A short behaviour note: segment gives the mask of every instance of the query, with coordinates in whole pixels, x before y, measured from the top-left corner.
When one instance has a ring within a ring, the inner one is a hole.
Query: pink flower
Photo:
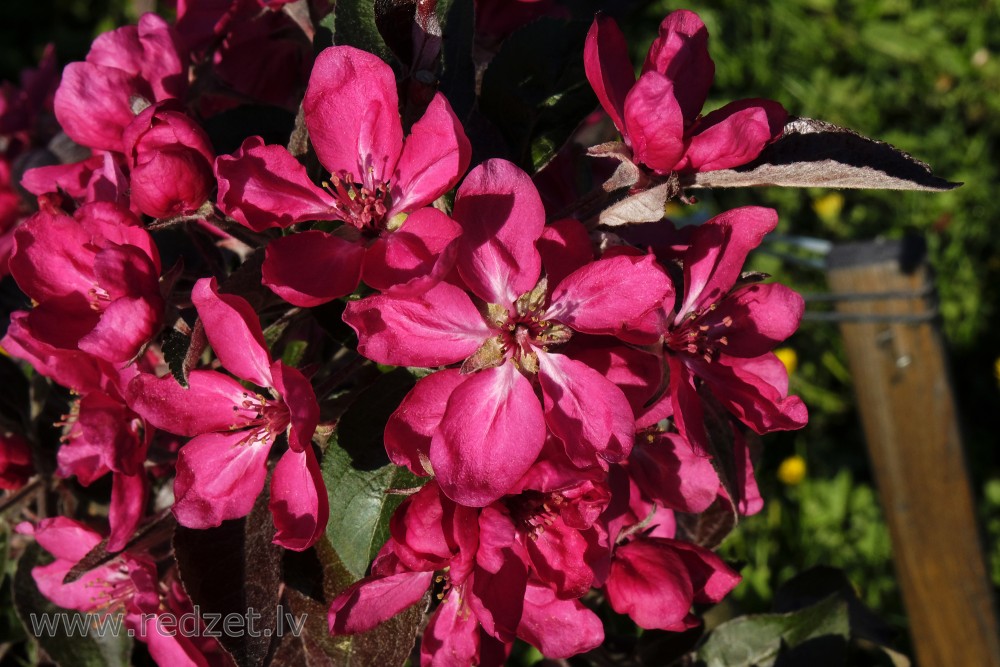
[[[680,433],[700,452],[709,450],[704,425],[704,410],[698,387],[702,383],[723,406],[758,434],[801,428],[807,421],[806,407],[798,397],[788,395],[788,377],[784,366],[771,351],[798,328],[805,304],[801,296],[781,284],[738,284],[746,257],[777,224],[777,215],[772,209],[746,207],[723,213],[691,231],[690,247],[683,253],[684,275],[683,302],[664,305],[664,316],[659,326],[664,354],[670,371],[669,392],[675,424]]]
[[[698,546],[677,540],[658,537],[639,537],[616,548],[605,590],[612,608],[618,613],[627,614],[642,628],[681,631],[698,625],[700,621],[690,611],[692,604],[718,602],[739,583],[741,577],[712,552]]]
[[[651,45],[640,76],[636,81],[624,36],[613,19],[600,14],[595,20],[587,37],[584,54],[586,74],[601,103],[632,152],[632,160],[648,167],[657,174],[708,171],[734,167],[752,161],[768,143],[781,135],[787,112],[776,102],[758,99],[733,102],[703,117],[699,115],[714,77],[714,65],[707,51],[708,32],[699,17],[688,10],[678,10],[667,16],[660,25],[658,38]]]
[[[223,366],[238,377],[266,390],[269,396],[249,390],[229,376],[217,371],[193,370],[186,389],[172,378],[141,374],[131,382],[126,393],[132,408],[161,430],[194,438],[180,449],[177,465],[174,512],[180,524],[197,529],[218,526],[224,520],[247,516],[265,484],[268,454],[277,437],[287,431],[289,448],[278,461],[272,474],[270,506],[277,530],[274,542],[289,549],[302,550],[312,545],[323,532],[328,516],[327,496],[310,440],[318,422],[319,410],[310,382],[298,371],[270,358],[258,320],[250,304],[238,296],[219,293],[214,279],[203,278],[196,283],[192,296],[208,340]]]
[[[560,455],[557,446],[547,448],[548,455],[534,465],[515,488],[515,493],[506,496],[500,501],[508,510],[515,526],[517,538],[524,549],[538,583],[546,585],[560,599],[580,598],[596,583],[606,580],[611,558],[611,547],[608,534],[599,518],[609,505],[611,495],[606,472],[600,469],[583,472],[576,469]]]
[[[77,143],[95,149],[125,152],[123,132],[133,119],[132,99],[138,97],[150,102],[183,97],[187,87],[187,54],[180,45],[178,36],[165,20],[148,12],[141,17],[137,26],[126,26],[99,36],[93,43],[84,62],[71,63],[64,69],[62,82],[55,95],[55,114],[63,130]]]
[[[71,569],[102,541],[101,535],[83,524],[64,516],[41,520],[36,527],[24,522],[16,528],[19,533],[33,535],[39,544],[55,557],[55,561],[48,565],[33,568],[32,575],[41,593],[60,607],[86,612],[103,611],[107,613],[122,611],[127,614],[155,611],[159,604],[159,596],[156,590],[157,573],[155,563],[148,557],[123,553],[110,562],[87,572],[72,583],[64,583],[64,579]]]
[[[130,634],[147,642],[150,653],[156,663],[162,666],[205,667],[211,657],[217,656],[216,647],[202,642],[200,646],[191,639],[174,632],[156,631],[159,614],[166,610],[182,611],[191,604],[175,586],[164,595],[161,591],[156,562],[146,553],[122,553],[107,563],[87,571],[73,582],[65,583],[66,576],[101,540],[101,535],[81,523],[63,516],[41,520],[36,527],[26,522],[17,526],[17,532],[34,536],[39,545],[55,557],[54,563],[32,568],[32,576],[41,594],[58,606],[82,612],[108,615],[120,614]]]
[[[701,512],[708,508],[724,490],[716,466],[730,471],[737,510],[744,514],[754,514],[762,508],[763,501],[758,491],[746,439],[736,424],[722,424],[722,429],[732,426],[733,448],[731,460],[711,460],[703,449],[694,447],[679,433],[664,433],[660,421],[673,417],[674,407],[669,395],[660,400],[653,401],[665,388],[661,369],[665,364],[655,362],[648,351],[625,346],[612,339],[604,339],[611,342],[588,340],[570,350],[571,355],[596,369],[622,389],[636,413],[636,439],[625,468],[645,497],[660,507],[691,513]]]
[[[404,142],[393,70],[376,56],[348,46],[328,47],[317,59],[303,103],[306,126],[320,162],[331,176],[322,189],[311,183],[304,168],[281,146],[265,146],[259,136],[248,139],[234,156],[222,156],[216,161],[220,208],[241,223],[257,231],[314,220],[342,220],[345,224],[331,234],[315,230],[276,239],[269,245],[263,269],[264,282],[285,300],[300,306],[313,306],[353,292],[360,279],[380,290],[434,273],[438,279],[451,267],[448,257],[442,267],[440,258],[460,229],[440,211],[423,208],[456,185],[468,165],[472,148],[444,95],[437,94]]]
[[[332,602],[329,617],[331,633],[336,635],[365,632],[419,601],[433,584],[441,601],[424,632],[421,650],[421,665],[458,664],[502,665],[515,637],[521,637],[539,647],[548,658],[565,658],[593,648],[603,642],[603,628],[598,617],[574,599],[560,599],[551,589],[530,577],[525,554],[517,539],[514,523],[502,505],[476,510],[458,505],[446,498],[432,481],[398,507],[390,525],[391,537],[372,567],[372,575],[346,589]]]
[[[509,162],[491,159],[473,170],[458,191],[453,214],[464,231],[458,242],[457,272],[477,300],[451,283],[440,283],[420,296],[379,295],[349,304],[343,319],[359,333],[359,352],[380,363],[422,367],[462,364],[421,380],[396,412],[399,423],[387,427],[387,447],[396,462],[426,460],[445,493],[457,502],[483,507],[506,493],[539,456],[547,429],[558,437],[577,467],[606,466],[627,456],[635,430],[631,410],[621,390],[585,364],[550,350],[569,340],[574,331],[615,335],[654,307],[670,289],[669,280],[651,257],[624,256],[587,263],[551,286],[541,277],[542,257],[535,245],[544,234],[544,214],[539,196],[527,175]],[[392,429],[420,436],[395,439]],[[556,275],[570,268],[552,264]],[[535,382],[542,394],[542,406],[535,395]]]
[[[15,248],[9,263],[11,273],[21,289],[38,304],[22,320],[34,337],[54,347],[80,350],[106,361],[123,364],[133,359],[160,329],[164,304],[159,289],[160,262],[155,243],[131,213],[111,204],[97,203],[78,208],[73,218],[59,212],[39,211],[15,231]]]
[[[132,201],[141,212],[155,218],[165,218],[193,212],[206,202],[214,186],[212,167],[215,156],[207,135],[193,120],[168,101],[150,106],[137,116],[125,129],[123,138],[131,188],[130,193]]]

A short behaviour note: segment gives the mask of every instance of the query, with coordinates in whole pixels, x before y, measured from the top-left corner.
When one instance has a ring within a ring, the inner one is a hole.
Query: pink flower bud
[[[12,490],[22,487],[34,473],[30,448],[27,442],[19,435],[12,433],[0,433],[0,488]]]
[[[212,167],[214,152],[206,133],[188,116],[168,102],[150,106],[135,117],[124,132],[126,156],[131,173],[131,198],[142,213],[157,218],[165,218],[194,212],[207,200],[214,186]]]

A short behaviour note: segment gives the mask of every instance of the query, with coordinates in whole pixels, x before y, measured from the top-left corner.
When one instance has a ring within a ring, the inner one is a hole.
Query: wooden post
[[[956,415],[956,408],[933,304],[931,283],[920,238],[902,241],[847,244],[835,247],[828,258],[828,283],[838,302],[837,309],[875,477],[893,542],[893,552],[918,663],[922,667],[1000,667],[1000,634],[992,598],[992,586],[985,567]]]

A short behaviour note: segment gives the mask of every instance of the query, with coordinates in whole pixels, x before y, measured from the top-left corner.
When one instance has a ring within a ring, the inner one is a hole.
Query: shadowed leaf
[[[419,602],[395,617],[368,632],[349,636],[332,637],[328,632],[328,609],[333,597],[354,581],[327,540],[321,539],[315,546],[316,567],[308,568],[321,581],[315,582],[309,594],[293,586],[286,588],[283,601],[284,610],[294,616],[305,615],[305,623],[299,636],[284,635],[274,657],[274,664],[306,664],[310,667],[365,667],[372,665],[391,667],[404,664],[410,656],[429,601],[429,593]],[[303,554],[295,554],[295,558],[300,558]]]
[[[704,172],[681,177],[681,186],[695,188],[767,186],[944,191],[960,186],[933,175],[929,166],[887,143],[865,137],[852,130],[814,119],[794,118],[787,123],[781,137],[766,148],[754,161],[736,168]]]
[[[277,610],[281,585],[281,548],[272,543],[275,531],[267,502],[268,494],[262,492],[248,517],[224,522],[220,527],[201,530],[177,526],[173,543],[181,581],[191,601],[202,613],[235,614],[245,618],[249,608],[261,615],[254,620],[255,637],[248,632],[220,633],[219,641],[240,667],[258,667],[267,663],[275,638],[277,623]]]
[[[596,108],[597,100],[585,76],[581,54],[589,23],[544,18],[524,26],[506,39],[500,51],[488,66],[483,77],[479,108],[502,132],[518,165],[532,173],[536,172],[551,160],[586,116]]]
[[[377,55],[389,64],[393,64],[395,59],[378,29],[376,22],[376,2],[372,0],[338,0],[334,11],[320,21],[321,26],[332,31],[334,45],[350,45]],[[381,4],[392,5],[391,0],[379,0]]]
[[[783,614],[767,614],[744,616],[722,624],[713,631],[696,655],[707,667],[772,667],[782,652],[821,639],[828,655],[839,646],[841,650],[846,650],[846,641],[849,636],[847,602],[834,595],[804,610]]]
[[[676,181],[670,180],[661,184],[633,195],[628,196],[604,209],[599,215],[599,224],[610,227],[659,221],[664,217],[666,203],[679,193]]]

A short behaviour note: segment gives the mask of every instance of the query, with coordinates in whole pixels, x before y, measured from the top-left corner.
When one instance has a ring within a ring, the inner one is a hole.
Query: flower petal
[[[397,465],[406,467],[416,475],[424,476],[428,474],[424,467],[430,448],[432,436],[437,429],[444,415],[448,400],[453,390],[467,378],[457,369],[448,369],[420,378],[390,417],[385,427],[384,444],[390,460]]]
[[[643,74],[627,95],[624,108],[626,130],[631,143],[635,161],[646,165],[661,174],[670,173],[685,153],[686,147],[684,136],[684,116],[675,95],[673,82],[665,76],[655,71],[650,71]]]
[[[660,393],[664,369],[662,363],[648,352],[624,345],[612,339],[587,336],[575,336],[566,352],[567,356],[580,361],[597,371],[621,389],[635,413],[637,429],[654,425],[661,420],[670,416],[671,404],[668,396],[662,397],[651,405],[647,404]]]
[[[246,389],[232,378],[220,372],[205,370],[194,370],[189,373],[187,388],[183,387],[170,375],[160,378],[144,373],[137,375],[129,384],[126,391],[126,401],[131,408],[157,428],[182,436],[193,436],[212,431],[229,431],[231,426],[243,426],[257,417],[257,412],[240,408],[248,393]]]
[[[448,283],[441,283],[419,296],[378,295],[349,303],[342,319],[357,332],[359,339],[358,352],[379,363],[406,366],[434,367],[461,361],[475,352],[493,333],[464,291]]]
[[[560,660],[597,648],[604,640],[604,628],[600,618],[576,599],[560,600],[548,587],[529,582],[526,590],[522,617],[517,631],[518,637],[535,646],[547,659]]]
[[[689,613],[695,594],[694,586],[684,560],[667,539],[640,539],[617,547],[609,578],[605,587],[610,604],[616,612],[629,615],[641,628],[681,631],[698,624],[698,620]]]
[[[290,416],[289,445],[295,452],[301,452],[310,448],[310,443],[319,420],[319,409],[316,397],[310,381],[298,370],[288,366],[279,360],[272,363],[271,372],[275,388],[288,409]]]
[[[301,453],[290,449],[284,453],[275,465],[271,480],[271,493],[269,504],[276,529],[274,543],[291,550],[302,551],[313,545],[324,532],[329,516],[329,508],[327,491],[313,449],[307,446]]]
[[[113,553],[124,548],[133,535],[144,515],[149,486],[145,471],[141,469],[137,474],[131,475],[114,473],[112,477],[112,491],[109,512],[110,533],[108,539],[107,550]]]
[[[732,324],[724,329],[727,343],[723,350],[727,356],[750,358],[768,353],[797,330],[804,311],[804,301],[801,295],[786,286],[776,283],[762,284],[758,283],[741,288],[720,301],[717,309],[711,313],[711,322],[720,322],[728,316]]]
[[[499,367],[484,370],[472,375],[453,391],[439,428],[432,437],[430,459],[439,484],[446,495],[461,504],[476,507],[485,506],[504,495],[530,467],[540,452],[545,438],[545,426],[540,405],[529,382],[508,362]]]
[[[189,528],[201,529],[219,526],[225,520],[244,517],[250,512],[258,496],[264,487],[267,471],[267,458],[272,442],[262,438],[261,433],[249,429],[224,433],[206,433],[191,440],[180,449],[176,465],[177,473],[174,486],[175,503],[173,510],[179,524]]]
[[[450,576],[453,582],[462,581],[467,574],[462,567],[454,567],[461,561],[469,561],[474,558],[478,546],[479,530],[479,510],[457,504],[444,496],[437,483],[431,481],[406,499],[390,520],[390,530],[395,554],[406,568],[416,570],[440,570],[450,567]]]
[[[178,98],[183,96],[187,86],[186,67],[187,55],[181,45],[181,39],[172,26],[163,18],[153,13],[145,13],[140,17],[137,26],[126,26],[102,34],[96,38],[86,58],[87,62],[104,67],[118,69],[141,78],[152,90],[156,101],[170,97]]]
[[[193,287],[191,298],[203,324],[206,337],[223,366],[239,378],[248,380],[261,387],[273,387],[270,356],[256,312],[246,300],[236,295],[219,293],[216,278],[201,278]]]
[[[634,438],[635,424],[631,407],[621,390],[598,372],[582,363],[560,354],[539,353],[539,377],[545,408],[545,421],[549,428],[562,442],[570,459],[577,467],[586,468],[598,465],[606,468],[608,462],[619,462],[626,458],[631,450]]]
[[[148,344],[159,330],[162,317],[163,302],[158,295],[152,300],[141,297],[115,299],[101,314],[100,319],[91,331],[80,339],[78,344],[80,349],[102,359],[117,363],[124,363],[136,357],[144,345]]]
[[[684,562],[693,584],[695,593],[694,601],[700,603],[713,603],[721,601],[741,580],[741,576],[730,568],[718,555],[702,547],[678,540],[668,540],[669,545]]]
[[[94,286],[93,264],[96,252],[87,233],[76,220],[68,216],[43,212],[34,215],[14,231],[15,246],[8,265],[11,273],[20,288],[29,296],[38,302],[75,293],[87,294]]]
[[[659,27],[659,34],[651,46],[643,66],[643,72],[655,71],[665,75],[673,84],[686,123],[692,123],[701,111],[714,78],[715,66],[708,53],[708,32],[698,15],[688,10],[677,10],[665,17]]]
[[[473,169],[459,188],[452,215],[464,230],[459,242],[457,265],[460,274],[472,292],[489,303],[509,306],[519,296],[535,287],[541,273],[541,260],[535,244],[544,229],[545,213],[541,200],[529,176],[515,165],[505,160],[491,158]]]
[[[552,293],[550,305],[544,316],[567,325],[578,331],[597,334],[615,334],[661,304],[674,290],[668,275],[661,269],[652,255],[634,256],[620,255],[592,262],[575,271],[558,284]]]
[[[434,575],[433,571],[426,572],[406,572],[384,577],[369,577],[354,584],[337,596],[331,605],[329,613],[329,628],[332,635],[353,634],[370,630],[416,603],[421,599],[431,586]]]
[[[461,591],[452,589],[432,615],[422,638],[421,647],[421,665],[437,667],[467,667],[471,665],[493,665],[480,660],[480,649],[482,632],[476,615],[470,612]]]
[[[215,172],[219,185],[217,200],[220,209],[248,228],[259,232],[272,227],[285,227],[305,221],[336,219],[338,214],[335,203],[331,195],[311,182],[304,167],[283,146],[265,145],[263,139],[255,136],[245,140],[239,150],[231,155],[220,155],[215,162]]]
[[[409,283],[420,283],[427,287],[445,278],[454,265],[455,257],[454,249],[446,253],[452,243],[461,233],[461,227],[444,213],[428,206],[418,210],[406,217],[402,227],[393,232],[386,233],[369,247],[365,254],[362,274],[365,283],[381,291]],[[405,293],[398,289],[392,293],[399,294]],[[427,277],[426,281],[418,280]]]
[[[733,286],[742,271],[747,255],[760,244],[765,235],[776,227],[778,218],[775,210],[761,207],[747,206],[723,212],[695,228],[691,236],[691,244],[684,256],[684,283],[686,291],[683,305],[679,306],[676,325],[689,313],[707,308],[721,299]]]
[[[634,447],[628,465],[629,471],[642,491],[652,500],[670,509],[695,514],[703,512],[713,503],[719,491],[720,479],[709,457],[700,454],[679,434],[661,434],[649,442],[641,442]]]
[[[121,70],[97,65],[87,62],[75,62],[67,65],[63,71],[61,83],[54,97],[54,111],[60,126],[67,135],[77,143],[91,148],[119,152],[124,152],[123,131],[134,118],[129,105],[129,97],[136,92],[136,77]]]
[[[428,205],[458,183],[468,167],[471,156],[471,145],[444,94],[436,93],[423,115],[413,126],[404,144],[392,181],[392,207],[388,217],[400,212],[410,212]]]
[[[394,170],[403,146],[403,135],[399,113],[395,79],[391,68],[377,56],[349,46],[334,46],[326,49],[316,58],[303,103],[306,124],[310,139],[323,166],[332,173],[346,171],[356,182],[366,184],[373,178],[380,183],[388,181]]]
[[[351,293],[358,287],[365,251],[361,245],[322,231],[310,230],[275,239],[269,243],[262,268],[262,282],[284,300],[301,307],[313,307]]]
[[[676,167],[676,171],[706,171],[730,168],[745,164],[756,158],[767,144],[781,136],[788,114],[781,105],[769,100],[751,99],[733,102],[709,114],[699,121],[683,158]]]
[[[787,372],[781,361],[771,352],[752,359],[722,357],[716,362],[706,365],[695,360],[693,370],[700,377],[704,379],[715,396],[741,421],[759,434],[782,430],[793,430],[804,427],[808,420],[807,408],[799,397],[787,395],[788,385]]]
[[[602,106],[611,118],[618,130],[625,134],[625,125],[623,120],[625,97],[635,82],[635,75],[632,63],[629,58],[627,44],[624,36],[614,19],[603,14],[597,14],[586,38],[584,53],[584,63],[586,75]]]
[[[514,526],[509,516],[494,507],[485,507],[480,514],[479,525],[480,544],[476,554],[476,565],[472,579],[471,591],[467,588],[467,600],[485,632],[503,642],[513,642],[521,618],[524,594],[528,576],[528,569],[519,543],[515,541]]]

